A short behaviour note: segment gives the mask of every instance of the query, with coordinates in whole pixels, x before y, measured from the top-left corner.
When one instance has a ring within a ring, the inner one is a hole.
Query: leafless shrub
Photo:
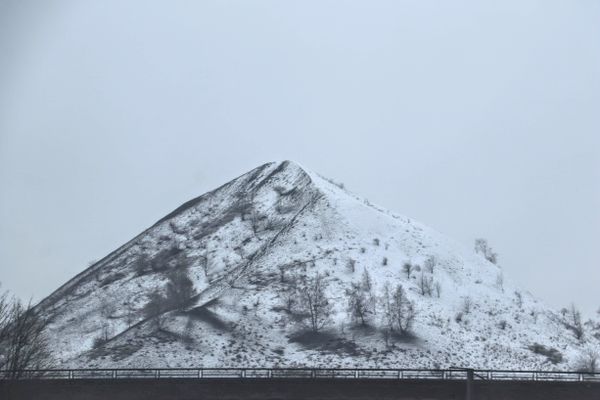
[[[354,273],[355,271],[356,265],[356,261],[353,259],[348,259],[347,263],[346,264],[346,268],[347,268],[349,272]]]
[[[457,323],[461,323],[463,319],[464,315],[463,312],[458,312],[455,316],[455,320]]]
[[[514,291],[516,303],[519,308],[522,308],[523,304],[523,300],[522,293],[518,291]]]
[[[480,238],[475,240],[475,252],[482,255],[485,259],[494,264],[497,264],[498,255],[494,252],[485,239]]]
[[[504,289],[504,277],[502,273],[500,271],[497,275],[496,280],[496,285],[503,293]]]
[[[463,313],[466,315],[470,314],[471,310],[472,310],[473,304],[472,299],[468,296],[463,299],[463,300],[461,308]]]

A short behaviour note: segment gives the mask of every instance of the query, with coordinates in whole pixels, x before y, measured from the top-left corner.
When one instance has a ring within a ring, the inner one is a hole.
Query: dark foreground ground
[[[354,379],[350,380],[330,379],[188,379],[77,380],[38,380],[0,381],[0,399],[5,400],[147,400],[167,400],[258,399],[262,400],[279,399],[348,399],[381,400],[386,399],[409,400],[462,400],[466,398],[466,381],[420,380],[369,380]],[[472,400],[600,400],[600,383],[578,382],[559,382],[475,381],[472,388]]]

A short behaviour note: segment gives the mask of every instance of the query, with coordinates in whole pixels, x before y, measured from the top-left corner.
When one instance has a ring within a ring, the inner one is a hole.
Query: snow
[[[473,252],[421,223],[376,206],[295,163],[286,161],[266,164],[201,197],[155,225],[60,288],[39,305],[50,319],[51,341],[62,367],[170,367],[335,366],[416,368],[462,366],[477,368],[569,370],[584,347],[600,348],[600,343],[590,332],[579,342],[560,320],[560,315],[526,292],[521,291],[505,276],[503,286],[497,284],[501,269]],[[403,285],[418,311],[411,340],[397,340],[388,348],[382,337],[380,316],[373,317],[369,328],[353,328],[346,313],[345,290],[367,269],[378,293],[386,282]],[[334,311],[328,329],[309,342],[297,340],[303,329],[295,317],[282,309],[282,297],[290,283],[280,281],[280,266],[288,275],[321,273],[327,277],[329,298],[334,302]],[[164,289],[168,271],[184,262],[198,294],[184,311],[168,313],[164,331],[156,331],[142,313],[150,292]],[[437,261],[431,278],[442,287],[440,296],[421,296],[416,283],[421,271],[408,278],[401,268],[406,261],[421,267],[430,256]],[[555,349],[564,355],[562,362],[555,364],[529,348],[536,343]],[[108,324],[111,341],[94,350],[93,341]],[[467,297],[473,303],[472,310],[456,322]],[[139,273],[139,266],[153,262],[156,268]],[[349,260],[356,261],[355,273],[346,268]],[[126,308],[132,310],[133,321],[127,322]],[[521,304],[515,293],[521,293]]]

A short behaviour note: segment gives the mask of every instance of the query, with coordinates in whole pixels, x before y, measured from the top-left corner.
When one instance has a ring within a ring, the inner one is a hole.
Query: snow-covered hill
[[[129,242],[71,280],[38,305],[50,320],[49,335],[60,365],[72,367],[265,366],[451,367],[569,369],[584,348],[600,349],[600,342],[588,331],[578,340],[562,315],[513,285],[498,267],[481,256],[412,219],[383,210],[293,162],[267,163],[211,192],[186,203]],[[401,284],[417,312],[410,333],[385,338],[383,312],[378,301],[375,314],[368,315],[366,327],[353,324],[347,312],[347,290],[363,279],[366,270],[371,277],[373,296],[381,296],[386,282],[392,287]],[[307,328],[301,305],[290,306],[298,295],[297,281],[318,274],[324,277],[326,297],[332,305],[330,319],[317,334]],[[147,306],[154,296],[165,293],[175,269],[193,281],[193,296],[176,309],[152,317]],[[431,283],[431,293],[422,294],[421,281]],[[409,275],[403,266],[408,262],[414,268]]]

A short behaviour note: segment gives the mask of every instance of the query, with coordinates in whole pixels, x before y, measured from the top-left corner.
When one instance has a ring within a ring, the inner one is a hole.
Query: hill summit
[[[200,367],[305,366],[445,368],[452,366],[504,369],[570,369],[583,348],[600,348],[599,341],[590,333],[576,330],[581,327],[566,313],[555,312],[504,278],[501,269],[481,254],[462,246],[415,220],[383,210],[352,194],[339,185],[289,161],[265,164],[210,192],[188,202],[66,283],[37,306],[49,322],[50,342],[62,367]]]

